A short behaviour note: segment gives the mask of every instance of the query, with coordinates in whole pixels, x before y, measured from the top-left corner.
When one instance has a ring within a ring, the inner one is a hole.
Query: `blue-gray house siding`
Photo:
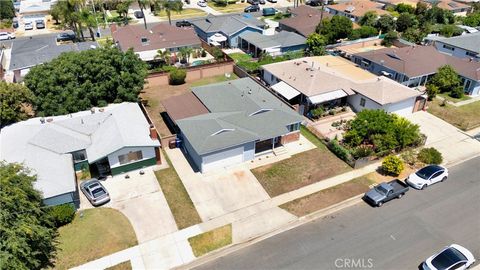
[[[227,43],[229,47],[233,48],[237,47],[238,43],[238,36],[243,33],[248,31],[261,33],[264,31],[261,29],[248,26],[234,33],[230,34],[225,33],[221,31],[218,31],[206,32],[194,25],[194,29],[197,34],[203,41],[208,42],[208,38],[212,36],[217,33],[221,33],[227,37]]]

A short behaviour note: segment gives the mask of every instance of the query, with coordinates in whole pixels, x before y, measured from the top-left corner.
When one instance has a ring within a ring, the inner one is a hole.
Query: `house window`
[[[363,98],[361,98],[360,101],[360,105],[361,107],[365,107],[366,100]]]
[[[87,158],[86,151],[84,150],[79,150],[81,151],[72,152],[73,159],[74,163],[77,163],[82,161],[87,160]]]
[[[465,92],[468,92],[469,88],[470,88],[471,82],[470,80],[466,80],[466,83],[464,88]]]
[[[270,79],[273,84],[275,78],[273,74],[271,74],[271,78]]]
[[[300,128],[300,123],[297,123],[289,125],[288,124],[287,128],[289,132],[291,132],[298,131]]]
[[[135,161],[143,159],[143,155],[141,150],[137,151],[131,152],[127,154],[119,155],[118,158],[120,165],[129,163]]]
[[[471,57],[475,57],[478,55],[476,53],[467,51],[466,54],[466,55]]]
[[[443,45],[443,49],[444,48],[448,50],[454,51],[454,47],[446,45]]]

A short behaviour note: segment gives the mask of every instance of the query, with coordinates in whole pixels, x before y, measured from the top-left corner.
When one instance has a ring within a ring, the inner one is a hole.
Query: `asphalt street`
[[[423,260],[450,244],[456,243],[470,249],[479,262],[480,258],[480,158],[476,158],[450,168],[450,177],[446,182],[433,185],[422,191],[412,189],[401,199],[390,201],[380,208],[373,208],[363,202],[351,207],[285,232],[198,267],[197,270],[247,269],[416,269]]]

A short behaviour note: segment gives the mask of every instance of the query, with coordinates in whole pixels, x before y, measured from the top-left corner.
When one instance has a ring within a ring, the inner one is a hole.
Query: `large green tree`
[[[335,15],[329,20],[323,20],[323,22],[317,26],[317,30],[316,32],[321,34],[325,36],[328,40],[329,44],[333,44],[339,39],[343,39],[348,37],[351,33],[353,28],[353,24],[351,20],[343,16]]]
[[[171,12],[173,11],[179,13],[183,10],[183,5],[182,1],[178,0],[154,0],[154,5],[155,9],[161,12],[161,11],[165,11],[166,14],[170,25],[172,24],[171,19]]]
[[[362,26],[368,26],[375,27],[377,22],[378,16],[375,11],[369,11],[365,13],[363,17],[360,18],[359,24]]]
[[[106,106],[109,102],[138,101],[138,95],[143,88],[144,83],[147,73],[147,65],[130,50],[124,53],[115,48],[101,48],[77,52],[68,52],[49,62],[32,68],[25,78],[25,85],[34,93],[33,105],[38,115],[60,115],[89,109],[94,106]]]
[[[386,33],[392,31],[396,29],[396,23],[393,17],[389,15],[384,15],[381,15],[379,19],[377,21],[375,27],[380,31],[383,33]]]
[[[18,164],[7,164],[0,161],[0,269],[41,269],[51,266],[51,262],[55,255],[55,240],[57,233],[54,227],[47,209],[43,204],[40,192],[34,189],[33,184],[36,180],[36,177],[31,175],[25,168]]]
[[[402,32],[409,28],[413,28],[417,27],[419,23],[415,16],[415,15],[408,13],[402,13],[398,18],[396,22],[397,31]]]
[[[326,54],[325,45],[327,44],[327,40],[324,36],[317,33],[313,33],[307,37],[306,43],[308,52],[310,55],[319,56],[324,55]]]
[[[10,0],[4,1],[6,0],[1,0],[0,3],[0,20],[4,20],[5,19],[10,20],[15,17],[15,11],[13,3],[13,1],[8,1]]]
[[[430,81],[430,83],[438,87],[439,91],[443,93],[444,92],[449,92],[460,85],[461,81],[459,76],[453,67],[449,65],[446,65],[439,68],[437,73],[434,75]]]
[[[0,81],[0,128],[7,125],[26,119],[28,116],[25,110],[31,102],[32,98],[32,94],[30,90],[21,84],[12,83],[8,83],[4,81]]]
[[[365,25],[353,30],[350,35],[349,38],[351,40],[355,40],[361,38],[365,38],[372,37],[378,35],[378,33],[377,29],[371,26],[367,26]]]

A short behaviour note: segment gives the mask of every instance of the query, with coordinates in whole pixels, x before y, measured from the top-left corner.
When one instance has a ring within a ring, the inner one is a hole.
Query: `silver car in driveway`
[[[80,184],[80,188],[84,194],[93,206],[99,206],[106,203],[110,201],[109,193],[107,191],[104,187],[99,181],[98,179],[94,178],[89,180],[85,181]]]

